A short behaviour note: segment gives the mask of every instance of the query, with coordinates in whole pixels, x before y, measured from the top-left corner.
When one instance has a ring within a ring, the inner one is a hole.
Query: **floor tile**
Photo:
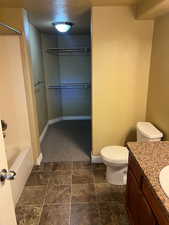
[[[44,165],[35,165],[32,170],[33,174],[35,172],[43,172],[44,167],[42,166]]]
[[[89,169],[81,169],[77,170],[74,170],[72,174],[72,183],[74,184],[89,183],[94,183],[94,180],[93,171]]]
[[[103,225],[119,225],[118,222],[118,217],[117,217],[118,215],[112,211],[112,205],[111,207],[112,202],[105,202],[107,203],[103,203],[99,204],[99,209],[100,213],[101,223]]]
[[[106,171],[102,169],[95,169],[93,170],[94,178],[95,183],[107,183],[106,178]]]
[[[41,213],[41,207],[31,206],[20,206],[16,208],[16,214],[17,224],[20,225],[38,225]]]
[[[32,172],[27,181],[26,186],[37,186],[49,184],[48,183],[50,175],[49,173],[36,172],[34,173]]]
[[[71,170],[72,168],[72,162],[56,162],[58,163],[54,163],[53,166],[53,171],[60,170],[65,170],[63,171],[67,170]]]
[[[51,184],[48,189],[46,199],[46,204],[55,204],[64,203],[68,203],[70,202],[71,190],[71,186],[69,185],[61,185]]]
[[[76,202],[76,203],[85,202],[92,202],[96,201],[96,197],[95,192],[94,184],[72,184],[72,199],[71,199],[73,203]]]
[[[72,204],[71,209],[71,220],[70,225],[101,225],[97,206],[96,204]]]
[[[43,171],[44,172],[49,172],[53,171],[53,163],[51,162],[47,162],[49,163],[42,163]]]
[[[46,186],[37,186],[39,187],[35,186],[37,187],[25,187],[21,196],[19,200],[18,205],[42,205],[44,201],[46,190]]]
[[[84,162],[86,161],[76,161],[78,162],[73,162],[73,170],[82,169],[91,169],[92,167],[92,165],[90,161]]]
[[[106,202],[104,203],[100,203],[99,206],[99,210],[100,214],[101,222],[102,225],[129,225],[129,223],[126,211],[124,205],[117,202]]]
[[[97,199],[99,202],[110,201],[118,201],[120,203],[124,203],[125,198],[125,194],[121,188],[120,186],[119,188],[114,185],[114,186],[104,183],[106,184],[101,183],[103,184],[95,184],[96,191],[96,195]]]
[[[49,182],[49,186],[52,184],[66,184],[70,185],[72,181],[71,173],[70,175],[65,174],[67,175],[65,175],[59,174],[55,172],[53,172],[50,178]]]
[[[55,205],[51,206],[44,206],[41,218],[40,223],[39,225],[69,225],[70,211],[70,205]]]

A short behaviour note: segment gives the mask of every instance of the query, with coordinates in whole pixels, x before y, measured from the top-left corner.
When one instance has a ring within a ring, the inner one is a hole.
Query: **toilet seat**
[[[101,151],[101,155],[103,159],[103,160],[116,164],[127,164],[128,162],[128,160],[129,152],[127,148],[122,146],[108,146],[104,147]]]

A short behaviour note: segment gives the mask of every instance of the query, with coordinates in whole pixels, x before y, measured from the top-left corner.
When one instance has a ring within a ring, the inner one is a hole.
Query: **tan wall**
[[[92,82],[92,114],[93,120],[92,124],[93,136],[93,154],[98,154],[103,146],[108,145],[123,145],[126,140],[134,140],[135,126],[137,121],[144,121],[146,112],[146,102],[148,89],[149,69],[153,30],[153,21],[139,21],[135,20],[132,11],[129,7],[94,7],[92,10]]]
[[[158,18],[155,22],[154,33],[152,52],[152,57],[150,75],[149,90],[147,112],[147,120],[153,123],[160,129],[164,132],[165,138],[165,140],[169,140],[169,106],[168,102],[169,96],[169,44],[169,15]]]
[[[31,54],[32,68],[34,85],[38,83],[36,82],[42,82],[44,83],[40,83],[38,86],[35,86],[34,90],[35,92],[37,108],[38,116],[39,133],[41,134],[48,120],[47,104],[46,97],[45,79],[44,75],[43,64],[42,51],[41,42],[40,33],[34,26],[30,24],[30,48]]]

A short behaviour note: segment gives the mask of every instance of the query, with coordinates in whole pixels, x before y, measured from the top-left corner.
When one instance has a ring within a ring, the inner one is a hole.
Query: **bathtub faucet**
[[[1,182],[5,182],[5,180],[14,180],[15,176],[16,176],[16,172],[11,170],[7,171],[8,170],[4,169],[0,171],[0,180]]]

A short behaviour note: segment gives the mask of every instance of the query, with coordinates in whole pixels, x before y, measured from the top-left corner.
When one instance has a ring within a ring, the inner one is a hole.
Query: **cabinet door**
[[[130,214],[131,220],[132,218],[133,225],[156,225],[156,221],[151,209],[148,204],[143,194],[140,190],[136,180],[130,169],[129,168],[128,174],[127,193],[127,206]]]
[[[139,209],[139,224],[142,225],[156,225],[156,221],[152,211],[143,194],[143,193],[140,192],[139,208],[138,211]]]
[[[139,225],[139,212],[140,208],[139,203],[139,198],[140,198],[138,190],[138,186],[134,176],[133,175],[130,169],[128,169],[127,186],[127,205],[129,216],[132,221],[132,225]]]

